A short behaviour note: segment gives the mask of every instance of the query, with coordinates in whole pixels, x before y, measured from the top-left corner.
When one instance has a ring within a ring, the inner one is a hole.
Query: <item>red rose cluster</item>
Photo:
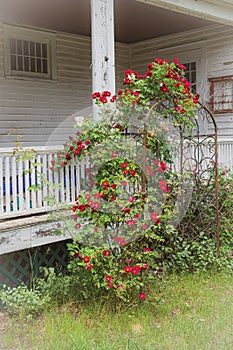
[[[116,98],[116,95],[113,95],[111,98],[111,92],[109,91],[103,91],[102,93],[98,92],[94,92],[92,95],[92,98],[96,100],[97,102],[105,104],[109,102],[109,101],[111,102],[115,102]],[[109,100],[107,99],[110,98]]]

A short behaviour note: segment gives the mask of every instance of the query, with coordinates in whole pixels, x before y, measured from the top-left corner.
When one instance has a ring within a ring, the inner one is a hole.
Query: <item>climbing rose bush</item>
[[[71,209],[72,217],[72,233],[75,241],[67,246],[71,257],[69,268],[72,273],[82,274],[84,297],[89,297],[89,292],[106,293],[118,300],[129,302],[147,300],[151,281],[155,280],[159,255],[155,248],[156,242],[161,245],[165,240],[164,230],[167,230],[167,225],[173,214],[173,204],[178,194],[179,183],[171,169],[174,158],[173,140],[176,136],[172,134],[177,127],[180,132],[190,132],[194,126],[195,106],[198,102],[198,95],[192,93],[189,82],[184,78],[185,68],[176,58],[172,63],[156,58],[148,67],[147,71],[143,76],[132,70],[126,70],[124,82],[125,87],[112,96],[109,91],[94,92],[92,96],[100,106],[99,113],[100,121],[89,119],[83,123],[82,130],[68,140],[63,151],[58,153],[56,160],[52,161],[51,170],[57,171],[75,160],[83,160],[87,164],[85,184]]]

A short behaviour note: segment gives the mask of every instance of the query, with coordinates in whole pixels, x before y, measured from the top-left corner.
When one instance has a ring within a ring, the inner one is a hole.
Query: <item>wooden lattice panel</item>
[[[66,246],[67,241],[63,241],[43,246],[28,250],[24,250],[2,255],[0,257],[0,285],[5,284],[9,286],[16,286],[22,283],[29,285],[30,283],[30,279],[32,275],[38,275],[39,271],[39,267],[44,266],[49,267],[53,267],[59,269],[63,269],[66,267],[68,258],[68,252]]]
[[[29,257],[27,253],[27,251],[19,251],[21,252],[16,252],[9,254],[2,255],[0,258],[0,283],[3,284],[10,285],[8,286],[18,285],[23,282],[27,284],[28,281],[29,283],[30,277],[30,264]]]

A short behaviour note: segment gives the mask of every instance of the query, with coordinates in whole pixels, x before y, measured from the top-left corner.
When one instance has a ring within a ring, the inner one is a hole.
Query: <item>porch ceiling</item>
[[[90,0],[0,0],[0,21],[13,24],[33,26],[42,28],[87,36],[91,36],[91,27],[90,4]],[[152,38],[176,33],[203,27],[215,23],[213,22],[183,14],[151,5],[142,3],[135,0],[115,0],[115,33],[116,41],[126,43],[138,42]]]

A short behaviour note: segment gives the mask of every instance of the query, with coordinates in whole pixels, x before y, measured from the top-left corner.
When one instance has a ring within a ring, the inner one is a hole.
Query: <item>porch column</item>
[[[102,91],[106,90],[112,92],[110,93],[115,94],[115,64],[114,41],[114,0],[91,0],[91,7],[92,29],[92,91]]]

